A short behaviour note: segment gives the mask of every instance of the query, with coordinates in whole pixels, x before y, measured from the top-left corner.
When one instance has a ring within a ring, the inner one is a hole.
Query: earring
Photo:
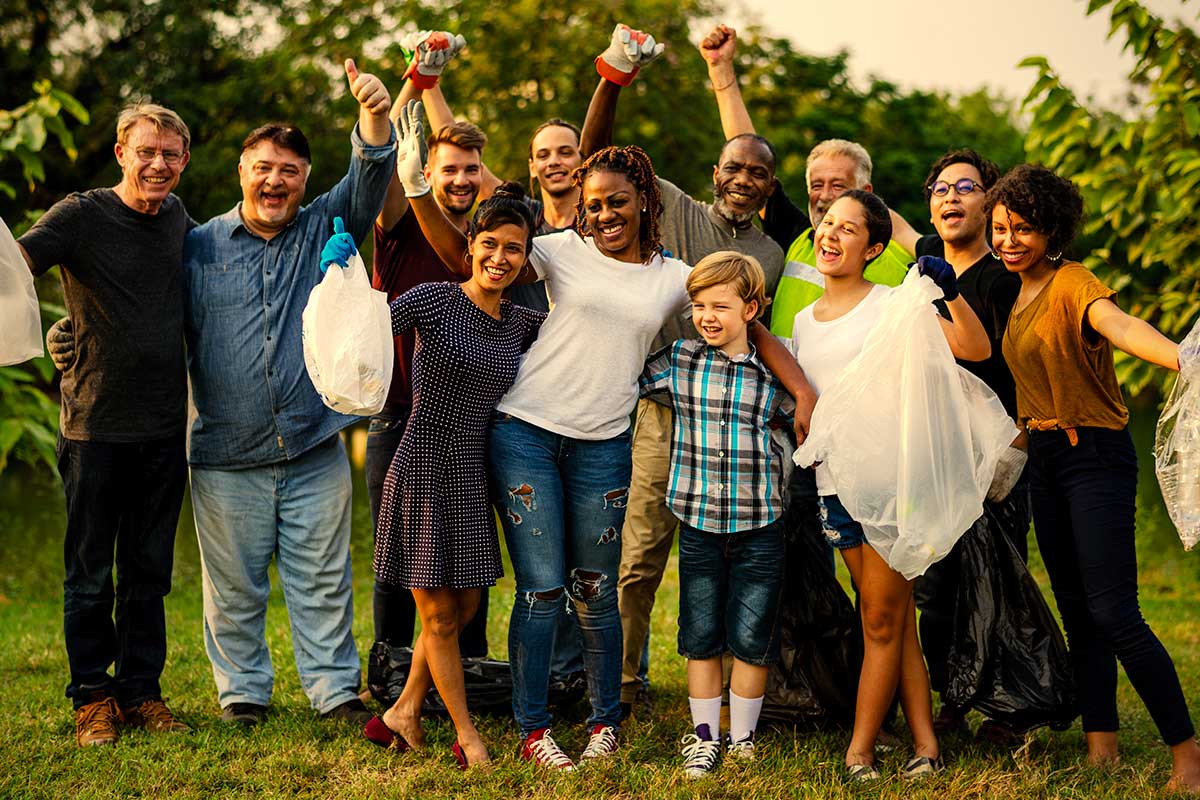
[[[1057,261],[1061,260],[1062,256],[1062,252],[1060,251],[1054,254],[1051,254],[1047,257],[1052,261],[1058,262]]]
[[[997,261],[998,261],[1002,260],[998,253],[994,250],[989,250],[991,257]]]

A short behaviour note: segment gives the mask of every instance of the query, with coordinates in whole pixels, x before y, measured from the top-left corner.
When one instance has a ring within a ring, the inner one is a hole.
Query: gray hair
[[[811,167],[818,158],[827,157],[845,157],[851,159],[855,164],[855,178],[856,184],[853,188],[863,189],[871,182],[872,162],[869,153],[858,143],[842,139],[828,139],[819,143],[812,149],[807,158],[805,175],[806,181],[806,188],[811,185],[810,176]]]
[[[184,153],[190,149],[190,131],[182,119],[176,112],[156,104],[145,102],[140,102],[129,105],[122,109],[118,117],[116,127],[117,143],[126,144],[131,129],[140,121],[148,121],[160,133],[167,131],[178,134],[182,138]]]

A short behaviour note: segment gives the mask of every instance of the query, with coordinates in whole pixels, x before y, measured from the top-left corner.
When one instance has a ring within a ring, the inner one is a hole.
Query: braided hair
[[[580,187],[591,173],[608,172],[622,174],[632,183],[641,196],[646,210],[642,212],[638,235],[639,243],[639,257],[643,263],[649,260],[654,253],[662,253],[658,221],[663,209],[661,194],[651,160],[643,150],[636,146],[608,147],[591,154],[572,175],[573,185]],[[581,190],[576,206],[576,229],[583,235],[591,235],[586,228],[584,197]]]

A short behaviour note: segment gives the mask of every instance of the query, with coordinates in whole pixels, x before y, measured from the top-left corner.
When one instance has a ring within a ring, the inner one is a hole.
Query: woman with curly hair
[[[686,263],[662,256],[658,228],[661,200],[651,161],[637,146],[597,151],[574,172],[573,181],[581,190],[577,208],[578,228],[533,239],[526,280],[545,279],[553,306],[537,340],[526,355],[514,383],[498,404],[488,440],[489,477],[513,564],[517,590],[509,634],[509,653],[514,683],[513,710],[524,739],[522,757],[548,767],[570,769],[574,763],[551,738],[547,691],[556,615],[567,602],[579,616],[591,706],[584,760],[610,755],[617,748],[622,641],[616,591],[621,529],[631,469],[630,414],[638,398],[637,381],[654,337],[666,319],[688,307]],[[422,174],[421,109],[415,103],[401,117],[398,170],[425,234],[449,268],[462,271],[466,240],[429,197]]]
[[[1100,764],[1117,761],[1116,664],[1120,661],[1174,757],[1169,789],[1200,793],[1200,753],[1182,689],[1170,656],[1142,617],[1138,602],[1135,538],[1136,454],[1127,427],[1128,415],[1114,371],[1113,347],[1168,369],[1178,369],[1178,347],[1146,322],[1126,314],[1113,301],[1115,294],[1082,265],[1064,258],[1083,217],[1083,200],[1073,183],[1040,166],[1019,165],[988,191],[985,207],[991,221],[993,249],[1006,268],[1020,277],[1022,286],[1003,337],[1003,353],[1015,379],[1019,422],[1029,430],[1029,465],[1035,533],[1067,635],[1076,678],[1089,761]]]

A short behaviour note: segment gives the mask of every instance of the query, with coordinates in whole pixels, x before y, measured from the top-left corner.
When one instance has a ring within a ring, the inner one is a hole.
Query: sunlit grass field
[[[1121,765],[1104,771],[1083,765],[1084,741],[1078,723],[1068,732],[1039,731],[1017,752],[980,747],[968,739],[944,739],[947,772],[914,784],[894,777],[860,790],[841,783],[842,754],[849,736],[843,732],[812,734],[777,728],[760,732],[758,761],[723,765],[711,779],[690,783],[679,772],[678,740],[688,729],[684,661],[674,653],[678,562],[673,558],[655,607],[651,648],[653,709],[625,725],[619,758],[566,775],[550,775],[517,760],[518,735],[509,717],[482,718],[481,730],[496,760],[490,769],[459,773],[449,752],[454,730],[443,720],[429,722],[430,751],[397,756],[368,744],[353,726],[317,720],[298,684],[282,595],[273,592],[266,630],[277,679],[270,718],[249,732],[221,724],[210,669],[203,650],[199,559],[186,505],[177,543],[174,588],[167,601],[169,656],[162,687],[170,705],[195,731],[187,735],[126,734],[116,747],[80,749],[74,744],[71,708],[63,693],[68,673],[62,637],[62,496],[56,476],[10,471],[0,476],[0,798],[225,797],[461,798],[839,798],[1152,798],[1167,779],[1170,761],[1145,710],[1122,674],[1119,697],[1123,725]],[[1142,610],[1175,659],[1195,718],[1200,719],[1200,627],[1195,621],[1200,585],[1200,554],[1185,554],[1161,507],[1148,462],[1153,417],[1134,430],[1144,467],[1138,518]],[[355,637],[364,661],[372,639],[369,511],[361,480],[356,486],[353,550],[355,574]],[[506,634],[513,587],[511,572],[492,593],[489,633],[492,656],[506,659]],[[581,717],[557,723],[554,736],[575,756],[586,740]],[[903,749],[884,758],[880,770],[894,775],[907,754]],[[1031,539],[1034,574],[1049,589]]]

